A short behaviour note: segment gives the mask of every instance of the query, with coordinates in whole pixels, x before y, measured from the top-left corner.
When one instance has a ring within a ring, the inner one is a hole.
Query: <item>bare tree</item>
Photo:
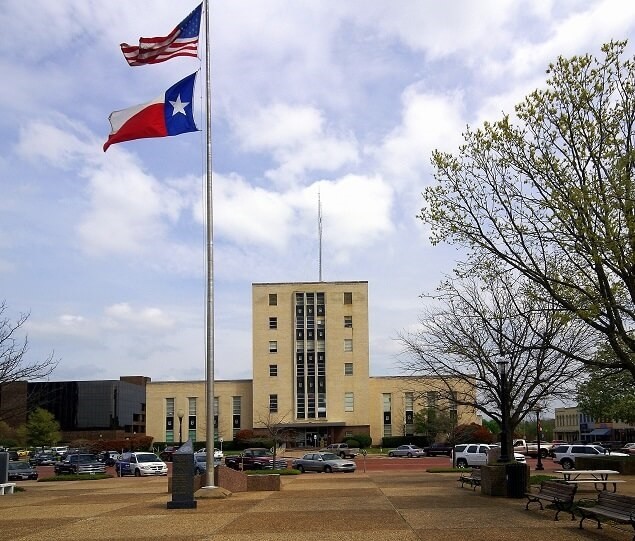
[[[284,415],[280,416],[268,411],[266,416],[258,416],[257,423],[265,428],[268,437],[273,441],[273,447],[272,451],[273,457],[273,464],[275,468],[276,457],[279,445],[284,439],[296,431],[288,426],[288,418],[292,412],[288,412]]]
[[[514,429],[531,410],[553,399],[567,399],[573,396],[576,375],[580,373],[581,365],[558,353],[556,349],[564,347],[574,352],[590,347],[590,337],[585,327],[563,313],[552,303],[537,298],[527,282],[515,275],[493,273],[489,279],[465,278],[445,281],[434,298],[437,306],[428,308],[420,319],[420,330],[399,335],[405,350],[401,367],[413,377],[425,377],[427,386],[433,386],[444,402],[471,407],[495,420],[499,425],[503,424],[502,411],[508,412],[507,422],[509,450]],[[503,358],[507,361],[506,384],[507,393],[503,391],[503,379],[497,364]]]
[[[0,420],[7,419],[13,419],[26,413],[26,390],[24,394],[25,400],[20,400],[8,392],[11,386],[23,382],[42,379],[50,375],[59,363],[52,352],[42,361],[29,361],[26,356],[28,351],[28,338],[26,334],[22,335],[23,328],[31,314],[20,314],[17,319],[13,320],[6,315],[7,309],[5,300],[0,305]]]

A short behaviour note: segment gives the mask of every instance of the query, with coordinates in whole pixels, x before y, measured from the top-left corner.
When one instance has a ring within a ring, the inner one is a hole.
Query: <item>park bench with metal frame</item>
[[[554,505],[557,510],[554,520],[558,521],[558,516],[561,511],[565,511],[571,513],[571,520],[575,520],[575,516],[572,509],[574,497],[577,490],[577,485],[573,484],[569,484],[559,481],[551,481],[547,480],[541,482],[538,492],[529,492],[525,493],[528,499],[526,506],[527,511],[529,504],[535,502],[539,503],[541,510],[545,510],[541,501],[547,501]]]
[[[598,529],[602,527],[599,517],[601,516],[613,521],[624,523],[630,523],[635,530],[635,497],[632,496],[620,495],[606,491],[603,491],[598,494],[598,498],[594,506],[590,507],[584,506],[577,506],[582,516],[579,527],[583,529],[583,521],[587,518],[591,518],[597,521]],[[635,541],[635,534],[632,539]]]
[[[481,486],[481,469],[473,469],[470,473],[466,472],[462,473],[457,481],[461,483],[461,488],[466,484],[472,485],[474,492],[477,486]]]

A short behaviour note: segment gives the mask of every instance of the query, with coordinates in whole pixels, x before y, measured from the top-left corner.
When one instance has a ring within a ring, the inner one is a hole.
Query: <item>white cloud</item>
[[[234,118],[234,129],[238,140],[242,142],[243,148],[248,151],[269,152],[280,167],[266,171],[265,176],[277,183],[288,185],[300,180],[306,171],[335,171],[346,165],[353,165],[358,161],[357,145],[350,133],[344,136],[328,132],[324,115],[314,107],[302,106],[293,107],[286,104],[278,103],[268,107],[262,108],[254,114]]]
[[[359,251],[392,229],[390,217],[392,201],[392,189],[381,178],[350,175],[330,181],[322,181],[306,188],[280,193],[252,186],[238,176],[224,177],[216,174],[215,196],[215,228],[223,237],[245,245],[268,246],[280,252],[286,250],[292,242],[315,233],[317,220],[317,194],[320,189],[325,227],[329,232],[331,245],[335,251]]]
[[[161,330],[172,327],[175,323],[173,319],[161,309],[154,307],[150,307],[135,309],[128,303],[118,303],[105,308],[104,313],[106,320],[106,326],[116,328],[132,326],[137,329],[155,330],[159,329]]]
[[[381,146],[373,152],[384,174],[398,186],[409,185],[415,182],[419,187],[425,180],[424,172],[429,170],[431,153],[436,148],[443,150],[454,150],[460,142],[460,135],[465,127],[462,120],[464,106],[460,95],[442,96],[421,92],[415,84],[404,91],[402,98],[402,121],[384,140]]]

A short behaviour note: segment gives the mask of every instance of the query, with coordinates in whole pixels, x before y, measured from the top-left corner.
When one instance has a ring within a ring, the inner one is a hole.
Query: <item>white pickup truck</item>
[[[513,441],[514,451],[519,452],[534,458],[538,456],[538,442],[528,442],[523,439],[517,439]],[[542,458],[546,458],[549,454],[552,447],[551,443],[540,441],[540,454]]]

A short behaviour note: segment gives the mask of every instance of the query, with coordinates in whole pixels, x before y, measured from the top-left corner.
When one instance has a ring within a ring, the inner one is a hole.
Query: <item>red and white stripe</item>
[[[130,66],[134,66],[157,63],[163,62],[179,56],[197,57],[198,53],[198,36],[192,38],[178,39],[181,30],[177,28],[169,36],[165,37],[140,38],[139,46],[132,46],[124,43],[120,45],[123,54]]]

